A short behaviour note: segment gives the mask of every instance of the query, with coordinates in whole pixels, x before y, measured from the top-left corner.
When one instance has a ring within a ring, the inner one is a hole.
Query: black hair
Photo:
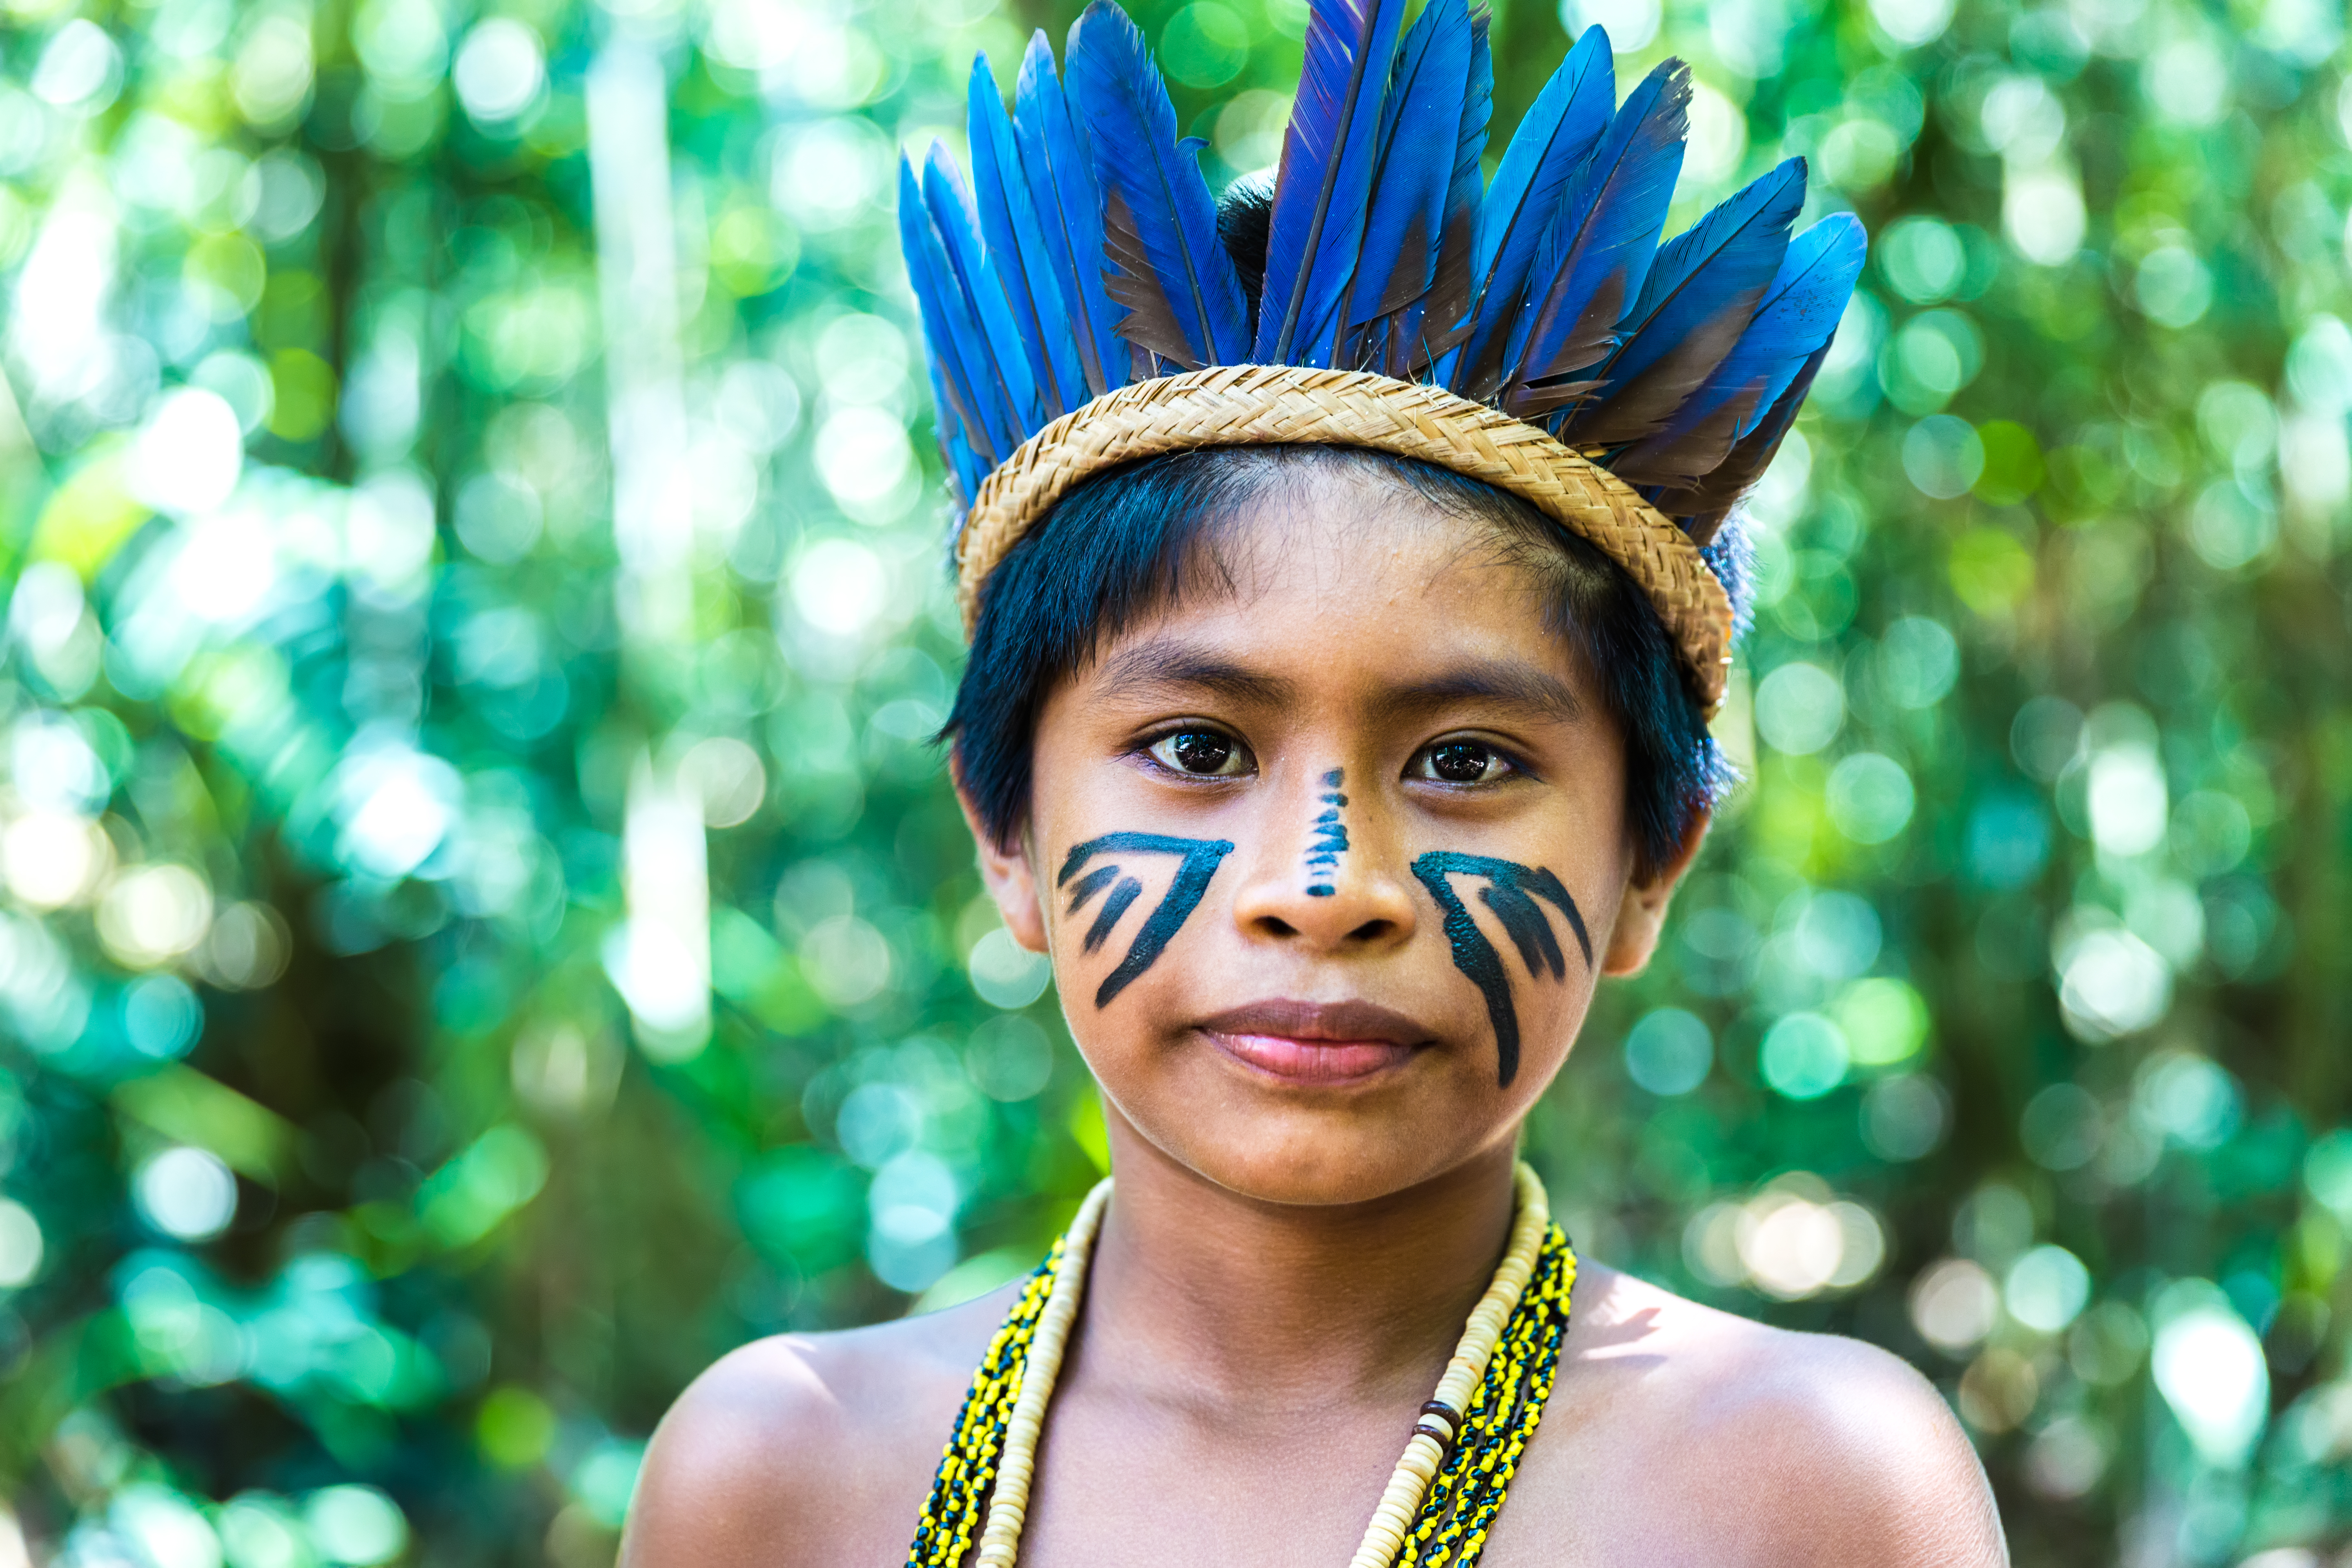
[[[1620,565],[1514,495],[1428,462],[1340,446],[1203,447],[1147,459],[1084,480],[1024,533],[984,583],[970,656],[942,738],[952,742],[957,772],[986,833],[1002,847],[1016,844],[1030,809],[1035,722],[1055,684],[1076,677],[1105,646],[1190,593],[1230,585],[1231,574],[1216,547],[1224,525],[1278,485],[1339,467],[1386,476],[1452,515],[1487,525],[1512,562],[1536,571],[1547,592],[1549,623],[1584,663],[1625,741],[1627,820],[1640,878],[1670,862],[1700,813],[1709,808],[1731,776],[1684,676],[1673,644],[1649,600]],[[1262,274],[1270,194],[1244,180],[1220,205],[1220,237],[1234,257],[1254,308]]]

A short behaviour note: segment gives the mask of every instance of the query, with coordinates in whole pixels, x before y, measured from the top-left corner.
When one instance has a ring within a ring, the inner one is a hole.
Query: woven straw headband
[[[1685,532],[1641,499],[1631,486],[1535,426],[1433,385],[1407,383],[1368,373],[1279,365],[1221,366],[1132,384],[1104,395],[1046,425],[989,474],[977,494],[957,542],[958,596],[967,636],[976,626],[983,584],[1024,533],[1082,481],[1126,463],[1179,450],[1276,444],[1322,444],[1360,447],[1427,461],[1519,497],[1620,564],[1653,602],[1708,717],[1720,706],[1727,681],[1734,619],[1729,595]]]

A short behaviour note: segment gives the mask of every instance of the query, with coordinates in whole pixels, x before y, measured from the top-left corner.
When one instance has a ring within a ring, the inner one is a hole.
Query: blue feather
[[[1831,345],[1825,342],[1802,363],[1780,397],[1716,468],[1689,489],[1645,491],[1666,514],[1680,520],[1691,538],[1704,548],[1719,537],[1742,496],[1768,468],[1807,395]]]
[[[1779,402],[1804,363],[1830,342],[1842,320],[1867,257],[1867,236],[1858,217],[1850,213],[1833,214],[1792,238],[1781,267],[1759,310],[1759,322],[1769,321],[1754,345],[1754,358],[1775,362],[1764,381],[1755,413],[1738,432],[1743,437],[1761,420],[1763,410]],[[1745,359],[1750,353],[1746,333],[1734,355]]]
[[[1736,344],[1786,253],[1790,228],[1804,200],[1805,166],[1801,159],[1790,159],[1725,202],[1658,251],[1634,308],[1619,326],[1623,343],[1605,364],[1605,384],[1591,401],[1570,408],[1559,433],[1573,445],[1611,447],[1654,434]]]
[[[936,389],[945,394],[940,415],[942,429],[958,428],[988,468],[1010,453],[1024,437],[1015,433],[1012,414],[998,392],[990,368],[991,348],[956,278],[944,244],[932,223],[909,162],[901,154],[898,213],[902,247],[939,379]]]
[[[1615,472],[1635,484],[1691,484],[1721,465],[1736,443],[1763,421],[1802,368],[1833,334],[1861,269],[1867,247],[1862,226],[1851,214],[1839,214],[1819,223],[1791,239],[1780,265],[1737,344],[1658,432],[1621,453],[1610,464]]]
[[[1302,77],[1286,132],[1276,183],[1255,349],[1259,363],[1329,365],[1345,319],[1349,283],[1357,274],[1368,202],[1371,199],[1384,89],[1388,87],[1405,0],[1312,0]]]
[[[1454,160],[1431,286],[1425,297],[1407,310],[1397,334],[1402,362],[1392,363],[1390,374],[1402,377],[1419,374],[1457,345],[1469,329],[1473,268],[1485,187],[1481,165],[1492,115],[1492,75],[1487,16],[1482,5],[1470,17],[1470,52],[1464,100],[1458,115]]]
[[[968,131],[986,261],[1005,292],[1025,347],[1047,421],[1087,402],[1089,395],[1062,283],[1030,190],[1004,105],[984,56],[975,58],[969,87]]]
[[[1461,107],[1470,80],[1473,27],[1466,0],[1433,0],[1404,37],[1381,113],[1370,198],[1350,300],[1348,322],[1351,328],[1391,316],[1423,297],[1431,287],[1455,169]]]
[[[1071,325],[1090,394],[1097,396],[1126,382],[1129,352],[1116,338],[1119,313],[1105,289],[1102,195],[1084,135],[1075,121],[1043,31],[1032,37],[1017,80],[1013,128],[1034,206],[1040,217],[1056,275],[1064,280],[1065,304],[1072,309]]]
[[[938,353],[931,349],[929,340],[929,314],[925,312],[927,340],[925,360],[934,399],[934,423],[962,508],[969,508],[992,466],[976,453],[955,410]]]
[[[1572,377],[1606,358],[1620,341],[1616,331],[1648,279],[1683,159],[1691,88],[1687,68],[1669,61],[1649,74],[1630,96],[1567,191],[1538,250],[1528,306],[1513,331],[1506,353],[1501,406],[1523,417],[1532,416],[1580,394]]]
[[[1031,370],[1027,345],[1018,326],[998,269],[990,266],[979,234],[971,198],[946,147],[934,142],[923,172],[922,195],[935,231],[943,241],[950,268],[983,335],[987,365],[1008,413],[1016,445],[1047,423],[1037,383]]]
[[[1246,362],[1249,348],[1246,302],[1232,261],[1217,238],[1214,203],[1197,162],[1198,140],[1178,141],[1176,113],[1134,22],[1108,0],[1096,0],[1074,25],[1066,61],[1069,89],[1076,93],[1104,194],[1106,251],[1115,268],[1105,282],[1110,298],[1129,310],[1117,331],[1131,342],[1188,369]]]
[[[1509,332],[1524,309],[1531,268],[1567,191],[1608,127],[1614,100],[1613,58],[1603,28],[1591,26],[1545,85],[1511,139],[1482,205],[1468,311],[1471,329],[1460,350],[1439,366],[1440,380],[1465,396],[1484,401],[1502,384]]]
[[[1760,291],[1777,273],[1789,242],[1789,229],[1805,197],[1806,166],[1802,158],[1790,158],[1734,195],[1659,250],[1636,303],[1622,322],[1633,330],[1609,365],[1611,384],[1622,384],[1640,374],[1684,341],[1685,327],[1717,313],[1726,299],[1749,288]]]

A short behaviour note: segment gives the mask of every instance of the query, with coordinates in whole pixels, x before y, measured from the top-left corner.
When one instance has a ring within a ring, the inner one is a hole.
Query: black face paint
[[[1099,948],[1142,891],[1141,884],[1131,876],[1118,880],[1090,927],[1083,942],[1083,951],[1090,954]],[[1073,901],[1073,913],[1087,895],[1083,894]],[[1116,874],[1119,868],[1114,866],[1103,868]]]
[[[1453,874],[1486,877],[1491,885],[1480,890],[1480,899],[1496,914],[1532,975],[1565,976],[1565,958],[1545,915],[1528,894],[1539,896],[1562,910],[1589,968],[1593,961],[1590,936],[1571,896],[1550,870],[1505,860],[1450,852],[1430,852],[1415,859],[1412,869],[1444,912],[1444,925],[1456,966],[1480,988],[1497,1039],[1499,1082],[1507,1087],[1517,1074],[1520,1038],[1508,984],[1500,958],[1447,879]]]
[[[1071,890],[1071,900],[1066,912],[1074,916],[1078,909],[1119,876],[1119,868],[1112,865],[1100,868],[1082,878]]]
[[[1337,867],[1339,855],[1349,849],[1348,835],[1339,813],[1348,802],[1345,795],[1337,792],[1343,780],[1343,770],[1335,769],[1324,773],[1321,782],[1325,791],[1318,798],[1325,808],[1313,823],[1319,836],[1310,847],[1307,861],[1311,883],[1305,890],[1313,897],[1332,897],[1337,889],[1327,880]]]
[[[1132,832],[1108,834],[1072,847],[1057,878],[1057,886],[1066,887],[1097,855],[1134,853],[1180,856],[1183,858],[1168,892],[1139,930],[1126,956],[1099,986],[1095,1000],[1099,1010],[1151,965],[1199,903],[1223,858],[1235,847],[1232,841],[1193,839]],[[1066,912],[1074,916],[1097,891],[1116,879],[1117,885],[1083,941],[1083,950],[1090,953],[1100,946],[1143,889],[1134,878],[1121,879],[1119,867],[1103,866],[1076,883]]]

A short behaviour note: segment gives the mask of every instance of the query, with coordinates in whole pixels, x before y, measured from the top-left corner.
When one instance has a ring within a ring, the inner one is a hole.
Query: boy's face
[[[1622,735],[1576,656],[1548,626],[1541,583],[1498,547],[1488,525],[1454,518],[1391,479],[1323,468],[1258,503],[1222,536],[1232,592],[1201,591],[1128,632],[1049,697],[1035,730],[1032,818],[1018,854],[982,850],[983,868],[1015,937],[1049,954],[1073,1036],[1100,1081],[1111,1114],[1169,1156],[1232,1191],[1275,1202],[1359,1202],[1410,1187],[1507,1142],[1574,1042],[1601,973],[1636,970],[1648,958],[1679,863],[1648,885],[1633,885]]]

